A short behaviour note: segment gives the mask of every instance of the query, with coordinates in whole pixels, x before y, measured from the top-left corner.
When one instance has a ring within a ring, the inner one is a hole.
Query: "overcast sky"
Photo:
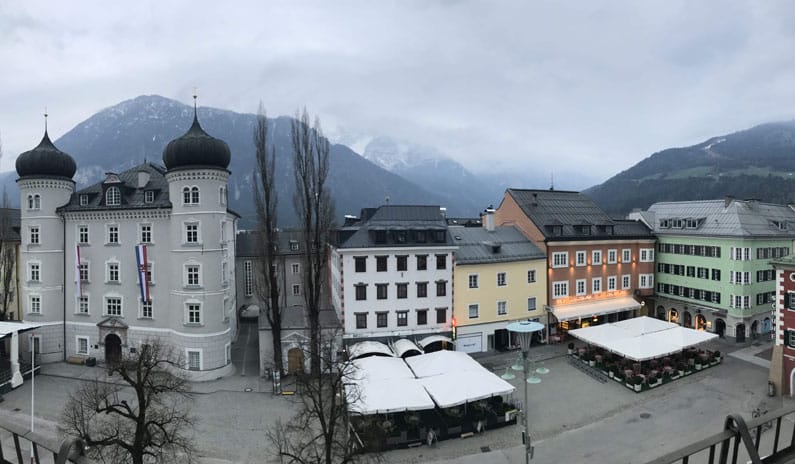
[[[200,104],[253,113],[260,98],[271,116],[293,113],[300,105],[319,115],[328,132],[346,131],[365,135],[384,134],[437,148],[476,172],[488,168],[582,174],[586,186],[605,179],[660,149],[695,143],[764,122],[795,118],[795,8],[791,2],[727,1],[594,2],[586,1],[454,1],[182,2],[50,2],[3,0],[0,4],[0,128],[7,170],[18,153],[34,147],[41,137],[43,107],[48,107],[50,132],[53,140],[101,109],[142,94],[158,94],[190,103],[193,86],[199,87]]]

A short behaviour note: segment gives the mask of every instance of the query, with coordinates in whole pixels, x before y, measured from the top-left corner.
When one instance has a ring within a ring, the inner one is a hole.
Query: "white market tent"
[[[431,335],[419,340],[418,345],[424,349],[429,345],[436,342],[440,342],[453,343],[452,339],[448,337],[440,335]]]
[[[350,385],[346,386],[346,395],[351,404],[351,410],[364,414],[370,414],[432,409],[437,405],[444,408],[495,396],[503,395],[514,392],[514,387],[483,367],[464,352],[441,351],[404,358],[376,356],[354,360],[348,364],[350,380]]]
[[[394,352],[396,356],[401,357],[422,354],[422,350],[415,343],[410,340],[406,339],[400,339],[392,343],[391,347]]]
[[[679,352],[689,347],[700,344],[718,337],[718,335],[682,327],[676,324],[644,316],[642,317],[569,331],[571,335],[587,343],[598,346],[632,360],[641,361],[657,358]]]
[[[364,356],[370,355],[394,357],[394,354],[392,351],[386,344],[375,341],[363,341],[353,345],[348,348],[349,358],[354,359]]]
[[[0,322],[0,339],[4,338],[15,333],[20,333],[38,328],[42,325],[38,324],[34,324],[22,322]]]

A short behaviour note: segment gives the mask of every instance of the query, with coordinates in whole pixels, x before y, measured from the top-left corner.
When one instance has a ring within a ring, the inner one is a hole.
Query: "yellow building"
[[[453,302],[453,313],[456,325],[456,350],[468,352],[476,352],[507,348],[518,343],[512,342],[505,328],[509,322],[520,320],[533,320],[547,324],[544,307],[547,303],[546,256],[514,226],[493,227],[493,215],[486,213],[483,228],[456,227],[449,230],[459,248],[455,255]]]

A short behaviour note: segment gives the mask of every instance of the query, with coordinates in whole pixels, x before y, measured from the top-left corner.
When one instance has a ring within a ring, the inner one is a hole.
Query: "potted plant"
[[[574,354],[574,348],[575,346],[573,342],[569,342],[567,346],[568,350],[568,354],[570,355]]]
[[[638,375],[633,378],[633,388],[635,392],[640,392],[642,388],[643,379],[644,378]]]
[[[616,381],[620,383],[624,381],[624,376],[621,370],[615,370],[617,371],[613,372],[613,376],[612,378]]]
[[[721,362],[721,352],[717,350],[714,353],[713,351],[713,356],[714,364],[717,364]]]
[[[680,362],[677,366],[677,370],[680,377],[685,376],[686,366],[684,363]]]
[[[614,377],[615,367],[614,363],[610,362],[605,363],[605,367],[608,372],[609,379]]]
[[[651,388],[653,388],[657,386],[657,379],[656,374],[650,374],[648,378],[647,379],[647,385]]]
[[[699,371],[702,370],[703,366],[701,357],[698,357],[700,358],[694,360],[694,363],[695,369]]]
[[[594,356],[592,353],[588,353],[588,363],[590,367],[594,367],[596,363],[596,361]]]

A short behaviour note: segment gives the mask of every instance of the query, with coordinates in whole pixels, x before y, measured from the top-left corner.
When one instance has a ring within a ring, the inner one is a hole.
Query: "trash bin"
[[[86,357],[85,365],[91,367],[97,366],[96,365],[96,358],[94,357],[88,357],[87,359]]]
[[[776,396],[776,389],[775,385],[772,381],[768,381],[768,396],[772,397]]]

